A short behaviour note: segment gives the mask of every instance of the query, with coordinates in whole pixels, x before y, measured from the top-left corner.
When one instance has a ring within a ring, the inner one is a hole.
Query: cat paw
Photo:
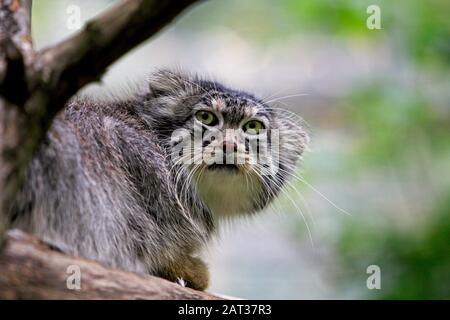
[[[176,283],[179,285],[183,287],[187,287],[187,282],[185,280],[181,278],[177,278],[175,282]]]

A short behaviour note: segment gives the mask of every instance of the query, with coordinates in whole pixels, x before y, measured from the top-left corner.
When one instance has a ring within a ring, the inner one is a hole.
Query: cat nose
[[[223,143],[223,153],[230,153],[237,152],[237,150],[238,148],[236,143],[235,142],[231,142],[225,141]]]

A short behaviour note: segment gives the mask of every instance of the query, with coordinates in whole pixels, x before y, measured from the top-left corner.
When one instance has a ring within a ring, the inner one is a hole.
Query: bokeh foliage
[[[374,173],[381,178],[390,177],[384,183],[391,183],[395,179],[400,189],[404,189],[406,201],[412,209],[412,221],[403,221],[400,214],[392,209],[367,207],[363,200],[354,204],[356,215],[342,223],[340,231],[330,242],[335,248],[339,264],[335,269],[337,283],[343,290],[358,288],[353,296],[371,298],[449,298],[450,248],[450,95],[450,2],[446,0],[279,0],[230,0],[212,4],[216,10],[212,15],[208,5],[189,16],[185,22],[185,26],[201,31],[205,24],[213,28],[228,28],[261,47],[279,44],[297,34],[326,41],[339,41],[345,43],[361,43],[369,47],[388,46],[393,60],[399,64],[389,74],[379,75],[357,83],[333,103],[340,107],[337,126],[353,135],[352,147],[348,150],[311,156],[305,160],[305,176],[313,183],[325,177],[339,182],[343,171],[350,180],[358,173]],[[372,264],[380,265],[382,273],[382,290],[369,291],[365,286],[366,267]],[[381,30],[366,29],[367,9],[368,5],[378,5],[381,10]],[[294,233],[304,241],[307,237],[305,228],[302,224],[296,226]],[[411,180],[417,182],[421,197],[410,196]],[[427,204],[422,206],[414,202],[427,199]],[[418,177],[419,181],[411,179],[411,170]],[[303,191],[308,190],[299,182],[296,186]],[[333,170],[340,172],[332,177]],[[367,192],[366,198],[373,197]]]
[[[357,138],[346,164],[350,176],[357,170],[376,170],[381,174],[389,175],[393,170],[399,180],[399,186],[407,188],[408,180],[401,181],[411,167],[429,178],[419,181],[423,197],[431,199],[430,204],[416,212],[420,217],[417,222],[398,222],[394,222],[397,212],[378,212],[369,210],[345,223],[336,240],[336,246],[339,265],[336,274],[337,283],[345,290],[359,286],[358,296],[368,298],[422,299],[441,298],[450,298],[450,183],[435,183],[434,176],[450,181],[450,21],[448,17],[450,2],[443,0],[380,1],[326,0],[309,1],[287,0],[281,2],[286,34],[300,30],[305,34],[319,35],[352,41],[382,42],[389,43],[398,61],[407,64],[412,71],[408,77],[394,77],[387,75],[358,84],[349,92],[344,94],[342,112],[342,125],[352,129]],[[367,266],[373,264],[379,265],[382,271],[383,289],[370,291],[361,287],[368,275],[364,272]],[[361,14],[371,4],[379,4],[382,14],[382,30],[374,32],[363,27],[367,15]],[[412,208],[418,199],[408,197]],[[268,29],[275,23],[269,18],[267,23]],[[424,161],[423,152],[429,160]],[[264,1],[267,6],[274,4]]]
[[[396,228],[389,228],[373,225],[369,228],[361,222],[353,223],[348,226],[338,243],[340,262],[346,276],[340,279],[342,287],[351,288],[352,282],[348,280],[353,277],[353,283],[364,283],[366,275],[360,272],[372,264],[377,265],[381,268],[382,290],[376,290],[366,291],[365,298],[392,299],[450,299],[450,252],[449,248],[450,238],[450,221],[449,217],[450,199],[450,193],[444,202],[439,203],[431,214],[432,220],[417,228],[401,231]]]
[[[404,191],[404,200],[411,212],[407,219],[396,210],[385,207],[369,207],[365,201],[373,196],[368,191],[363,198],[353,197],[352,217],[339,220],[339,232],[333,233],[327,244],[333,248],[338,265],[331,269],[341,292],[352,292],[351,297],[370,298],[450,298],[450,52],[450,0],[282,0],[211,0],[203,3],[176,23],[175,30],[184,37],[216,31],[231,30],[260,51],[272,47],[284,48],[283,44],[299,36],[318,41],[344,44],[359,45],[369,48],[387,47],[394,64],[390,73],[373,75],[364,81],[356,81],[352,87],[330,102],[327,110],[334,109],[338,116],[333,118],[333,130],[346,132],[351,138],[351,147],[344,147],[343,141],[338,141],[338,151],[327,151],[306,156],[304,168],[306,177],[311,184],[324,180],[331,181],[336,191],[344,179],[353,180],[359,174],[367,180],[376,175],[381,189],[396,180],[399,189]],[[365,286],[366,268],[370,264],[380,265],[382,274],[382,289],[369,291]],[[381,30],[366,29],[366,7],[377,4],[381,10]],[[34,13],[35,20],[44,21],[48,18],[48,9],[58,2],[51,0],[41,0]],[[114,1],[101,0],[72,1],[91,8],[91,15]],[[40,32],[34,35],[45,44],[49,34],[58,33],[50,28],[51,24],[40,23]],[[294,226],[299,244],[307,239],[305,227],[301,224]],[[310,125],[316,132],[323,129],[313,119]],[[297,182],[298,189],[304,193],[309,189]],[[63,22],[64,14],[52,17]],[[280,209],[288,211],[290,206],[286,203]],[[384,198],[389,198],[389,191],[383,194]],[[325,123],[330,122],[324,114]],[[295,199],[296,192],[290,195]]]

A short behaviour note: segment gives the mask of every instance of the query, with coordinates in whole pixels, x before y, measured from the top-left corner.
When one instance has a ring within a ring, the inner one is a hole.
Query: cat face
[[[278,193],[292,174],[308,142],[307,134],[301,124],[284,110],[272,108],[248,93],[229,89],[215,82],[207,81],[169,71],[160,71],[154,75],[150,83],[149,113],[147,119],[155,129],[169,151],[172,163],[179,170],[187,172],[187,184],[196,188],[200,197],[213,214],[221,217],[258,211],[266,206]]]

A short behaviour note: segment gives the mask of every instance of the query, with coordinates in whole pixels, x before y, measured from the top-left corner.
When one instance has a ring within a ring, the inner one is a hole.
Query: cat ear
[[[155,97],[170,96],[180,96],[189,94],[193,94],[192,93],[195,87],[194,79],[188,75],[180,72],[177,72],[166,69],[162,69],[154,73],[150,76],[149,83],[150,94]]]

